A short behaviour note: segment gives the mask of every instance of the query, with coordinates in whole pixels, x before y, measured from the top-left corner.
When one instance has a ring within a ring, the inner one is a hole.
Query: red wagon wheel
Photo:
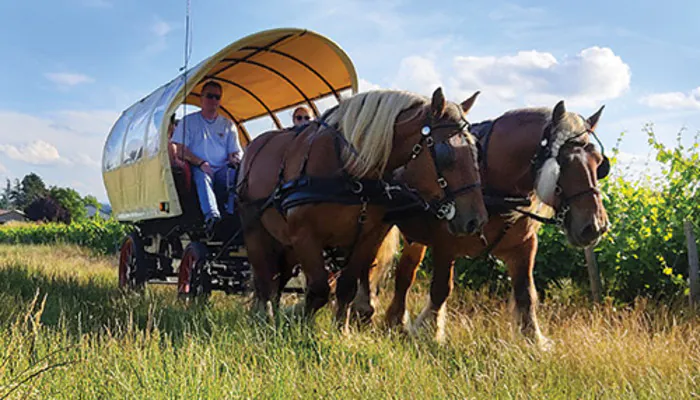
[[[207,297],[211,292],[211,277],[206,268],[207,262],[207,248],[203,243],[197,242],[190,242],[184,250],[180,264],[178,276],[178,293],[180,297],[190,298],[199,297]]]
[[[124,289],[137,290],[144,288],[147,278],[147,273],[144,258],[144,252],[142,240],[137,233],[132,232],[127,236],[122,244],[120,251],[119,266],[118,270],[119,274],[119,287]]]

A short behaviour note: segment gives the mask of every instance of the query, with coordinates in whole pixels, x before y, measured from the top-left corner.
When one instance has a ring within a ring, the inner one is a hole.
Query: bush
[[[129,227],[120,223],[113,219],[107,220],[96,219],[82,222],[75,222],[68,225],[59,223],[28,224],[0,227],[0,243],[13,244],[42,244],[65,243],[83,246],[102,254],[108,254],[115,253],[124,237],[129,231]]]

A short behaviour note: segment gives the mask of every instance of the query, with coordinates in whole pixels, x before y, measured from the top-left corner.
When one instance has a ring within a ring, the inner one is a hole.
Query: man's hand
[[[211,167],[209,163],[205,161],[205,162],[200,165],[200,169],[208,175],[213,178],[214,174],[214,172]]]
[[[241,159],[240,161],[240,156],[238,152],[234,152],[236,153],[230,153],[228,157],[228,166],[232,168],[238,169]]]

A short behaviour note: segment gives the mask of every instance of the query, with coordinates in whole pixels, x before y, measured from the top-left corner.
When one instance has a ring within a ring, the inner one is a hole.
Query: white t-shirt
[[[208,120],[203,117],[200,111],[185,116],[178,124],[172,136],[172,143],[183,144],[196,156],[204,160],[208,161],[213,170],[217,170],[226,166],[228,162],[228,154],[241,151],[237,135],[233,128],[233,123],[225,117],[219,115],[213,120]],[[186,128],[187,134],[183,133]]]

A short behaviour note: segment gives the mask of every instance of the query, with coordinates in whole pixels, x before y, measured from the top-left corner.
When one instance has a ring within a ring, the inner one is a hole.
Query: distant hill
[[[101,207],[101,211],[105,213],[110,214],[112,213],[112,209],[110,204],[108,203],[100,203]]]

